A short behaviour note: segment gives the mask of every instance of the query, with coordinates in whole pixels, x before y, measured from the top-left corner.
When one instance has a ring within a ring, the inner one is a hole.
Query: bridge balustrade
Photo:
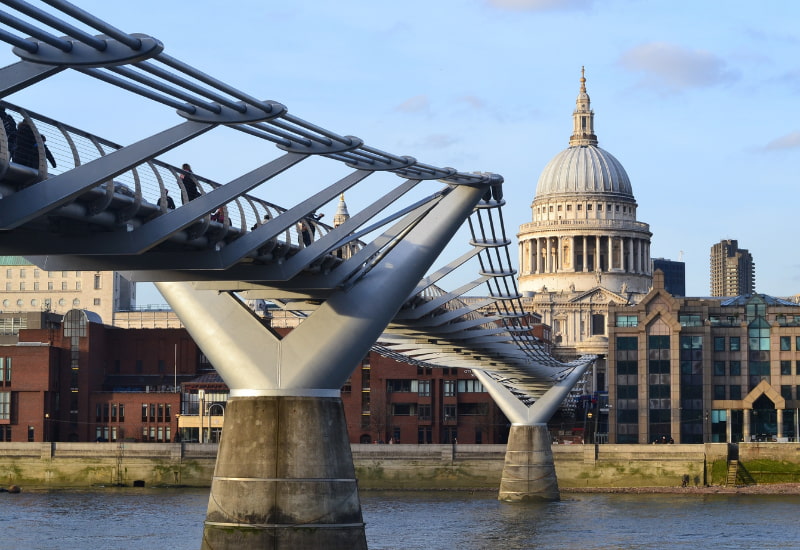
[[[4,197],[26,187],[81,166],[122,148],[119,144],[2,100],[1,104],[18,126],[26,120],[50,155],[39,155],[39,168],[22,165],[8,148],[8,140],[4,128],[0,127],[3,137],[0,152],[0,191]],[[158,160],[152,159],[127,171],[91,190],[77,200],[90,203],[93,213],[112,207],[117,211],[116,220],[121,221],[135,217],[147,220],[169,211],[165,197],[169,195],[177,208],[190,201],[181,182],[183,169]],[[207,226],[217,230],[224,230],[225,236],[220,238],[235,238],[284,213],[287,209],[250,194],[245,194],[221,206],[222,215],[208,214],[206,218]],[[300,230],[293,224],[283,232],[281,242],[297,249],[306,247]],[[192,172],[201,196],[223,185]],[[310,239],[317,240],[329,232],[332,227],[310,217],[306,222],[314,226]],[[350,243],[349,255],[364,245],[357,240]]]

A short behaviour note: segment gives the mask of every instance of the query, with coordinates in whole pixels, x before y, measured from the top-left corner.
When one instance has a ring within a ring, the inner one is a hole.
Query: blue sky
[[[567,147],[581,66],[585,66],[599,144],[619,159],[628,172],[639,207],[638,220],[651,224],[653,256],[686,261],[688,295],[709,295],[709,248],[724,237],[736,239],[755,256],[757,291],[782,297],[800,292],[800,260],[794,250],[800,125],[797,105],[800,88],[800,2],[789,1],[562,0],[306,1],[281,2],[250,0],[227,3],[196,0],[117,2],[86,0],[75,3],[128,32],[140,32],[161,39],[167,53],[256,96],[283,102],[291,113],[344,135],[357,135],[369,145],[435,165],[499,173],[505,177],[506,222],[514,228],[531,220],[530,206],[540,172],[551,158]],[[59,76],[57,83],[22,91],[7,100],[118,142],[127,143],[175,124],[179,119],[168,107],[126,100],[79,74]],[[225,161],[235,143],[194,143],[165,160],[180,163],[190,157],[197,172],[222,182],[249,169]],[[299,199],[283,188],[273,202],[289,205]],[[0,47],[0,65],[17,60],[8,47]],[[142,292],[138,303],[160,300]],[[256,165],[277,155],[272,149]]]

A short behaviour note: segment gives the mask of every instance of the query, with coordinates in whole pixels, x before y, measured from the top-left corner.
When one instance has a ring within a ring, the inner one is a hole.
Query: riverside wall
[[[129,486],[138,481],[148,486],[185,486],[210,487],[218,448],[216,444],[92,443],[0,443],[0,487],[15,485],[22,487],[83,487],[120,484]],[[687,475],[690,485],[725,485],[727,470],[727,445],[717,443],[690,445],[552,445],[559,488],[660,487],[679,486]],[[358,484],[361,489],[498,489],[504,463],[505,445],[355,445],[351,446]],[[800,482],[800,443],[749,443],[739,445],[739,460],[757,483]]]

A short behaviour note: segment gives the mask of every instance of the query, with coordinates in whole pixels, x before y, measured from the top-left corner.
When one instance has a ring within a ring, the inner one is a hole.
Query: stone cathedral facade
[[[611,154],[599,147],[594,127],[594,117],[583,71],[573,117],[573,129],[568,148],[557,154],[546,166],[540,176],[532,204],[532,221],[521,225],[518,232],[520,270],[518,282],[528,307],[541,314],[544,322],[552,327],[553,353],[561,359],[570,359],[586,353],[605,355],[608,350],[607,326],[609,304],[637,304],[652,287],[649,224],[636,220],[637,205],[629,178],[621,163]],[[604,380],[595,378],[595,390],[604,390]],[[595,373],[604,371],[604,362],[600,360]]]

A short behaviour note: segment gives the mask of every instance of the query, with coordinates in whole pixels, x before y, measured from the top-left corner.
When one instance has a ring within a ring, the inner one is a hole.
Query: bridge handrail
[[[29,175],[37,181],[63,173],[104,156],[110,152],[122,149],[122,145],[3,100],[0,104],[18,124],[27,119],[37,134],[45,139],[44,144],[52,154],[56,166],[51,166],[45,158],[40,159],[44,166],[39,168],[40,175],[32,171]],[[167,201],[160,201],[170,190],[173,200],[189,201],[181,182],[181,168],[156,159],[151,159],[116,177],[111,188],[111,192],[130,197],[139,204],[166,213]],[[285,212],[285,208],[250,194],[240,196],[223,206],[223,218],[233,232],[243,233]],[[294,226],[285,231],[283,241],[300,248],[305,246],[299,230]],[[193,172],[202,195],[223,185]],[[333,229],[328,225],[315,219],[307,219],[318,230],[311,233],[314,241]],[[4,195],[14,194],[15,189],[4,186]],[[350,244],[358,249],[364,244],[355,240]],[[19,171],[20,167],[12,163],[13,169]],[[8,143],[3,138],[0,143]]]

